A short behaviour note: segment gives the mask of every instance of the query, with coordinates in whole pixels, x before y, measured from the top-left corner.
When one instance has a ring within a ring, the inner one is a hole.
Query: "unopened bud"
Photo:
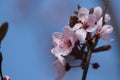
[[[94,8],[92,8],[89,10],[89,14],[92,14],[94,12]]]
[[[95,63],[91,66],[95,69],[97,69],[101,66],[97,63]]]

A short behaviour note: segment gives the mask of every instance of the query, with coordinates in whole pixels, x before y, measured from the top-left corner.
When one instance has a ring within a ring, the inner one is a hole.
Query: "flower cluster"
[[[65,26],[63,30],[63,32],[54,32],[52,36],[53,40],[53,42],[52,42],[55,47],[52,50],[51,48],[51,53],[55,55],[58,59],[58,60],[53,63],[54,66],[57,70],[59,74],[56,79],[57,80],[61,80],[65,74],[65,72],[69,70],[71,67],[67,61],[66,61],[64,57],[67,56],[71,56],[75,58],[76,59],[81,59],[84,64],[85,59],[88,56],[85,54],[89,52],[85,50],[85,48],[89,48],[93,51],[91,52],[96,52],[108,50],[112,47],[108,45],[107,45],[97,48],[94,47],[96,46],[98,41],[100,38],[107,41],[111,41],[114,39],[109,38],[108,35],[113,31],[113,27],[110,25],[105,24],[112,18],[107,14],[105,14],[104,18],[103,15],[103,11],[101,7],[98,7],[92,8],[89,10],[83,7],[78,6],[78,10],[74,12],[75,14],[75,15],[70,17],[69,25]],[[84,68],[85,65],[81,66]]]

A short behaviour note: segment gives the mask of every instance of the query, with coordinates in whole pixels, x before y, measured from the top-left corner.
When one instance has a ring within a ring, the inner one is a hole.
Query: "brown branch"
[[[83,73],[82,80],[86,80],[87,75],[89,66],[89,64],[91,57],[92,52],[90,48],[89,48],[86,60],[84,64],[84,69]]]
[[[108,0],[103,0],[104,2],[103,13],[102,17],[103,15],[103,19],[102,22],[104,26],[105,21],[104,23],[105,19],[105,15],[108,7]]]
[[[92,43],[94,43],[93,46],[93,47],[89,45],[88,47],[88,51],[84,65],[85,68],[84,69],[82,77],[82,80],[86,80],[87,75],[89,67],[90,60],[91,58],[93,48],[94,49],[98,42],[98,38],[95,38],[94,42]],[[108,0],[104,0],[103,14],[102,17],[103,15],[103,22],[102,20],[104,26],[105,21],[104,23],[105,19],[105,14],[107,10],[108,4]]]

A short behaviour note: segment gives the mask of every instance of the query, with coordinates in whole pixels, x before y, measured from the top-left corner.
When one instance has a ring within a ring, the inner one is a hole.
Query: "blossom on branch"
[[[103,20],[103,16],[98,22],[96,26],[98,26],[98,30],[96,31],[96,35],[103,39],[104,40],[108,41],[112,41],[113,39],[107,37],[111,32],[112,34],[113,28],[111,25],[103,25],[102,20]],[[107,23],[111,18],[107,13],[105,16],[105,21],[103,22]]]
[[[90,59],[93,52],[97,52],[106,51],[111,49],[111,47],[112,46],[108,45],[101,46],[97,48],[96,47],[100,38],[107,41],[112,41],[113,39],[106,37],[113,31],[113,27],[111,25],[105,24],[112,18],[107,14],[105,14],[101,7],[98,7],[92,8],[89,10],[83,7],[80,7],[78,4],[78,11],[73,12],[77,15],[75,15],[70,17],[69,24],[69,26],[65,26],[63,30],[63,32],[54,32],[52,36],[53,40],[52,42],[54,46],[55,47],[51,49],[51,53],[55,55],[58,59],[53,64],[53,65],[56,69],[58,73],[56,80],[62,80],[66,72],[67,71],[68,71],[72,68],[77,67],[81,67],[85,69],[82,70],[84,70],[82,80],[87,80],[85,79],[84,79],[87,73],[89,67]],[[70,58],[79,59],[83,62],[82,63],[81,65],[77,65],[73,66],[69,64],[68,59],[66,62],[66,57],[69,56],[73,56]],[[93,68],[97,69],[99,66],[99,64],[98,63],[94,63],[93,66]],[[84,67],[87,67],[88,65],[88,68],[86,68]]]
[[[58,58],[58,60],[53,63],[53,64],[56,69],[58,73],[58,75],[56,79],[57,80],[61,80],[64,76],[66,72],[66,63],[65,59],[61,56],[57,56]]]
[[[80,41],[84,41],[86,39],[87,33],[87,32],[91,32],[95,31],[98,27],[99,26],[95,26],[97,21],[101,18],[102,14],[102,9],[100,7],[96,7],[95,10],[94,8],[92,13],[90,13],[90,11],[88,9],[84,8],[80,8],[78,11],[79,24],[78,22],[73,28],[73,30],[74,30],[77,37]]]
[[[66,56],[71,52],[75,45],[75,43],[77,40],[76,36],[75,35],[73,30],[68,26],[67,26],[63,28],[65,29],[64,30],[63,33],[57,32],[53,33],[52,38],[53,36],[53,46],[54,44],[55,48],[51,49],[51,52],[55,55],[59,55]]]

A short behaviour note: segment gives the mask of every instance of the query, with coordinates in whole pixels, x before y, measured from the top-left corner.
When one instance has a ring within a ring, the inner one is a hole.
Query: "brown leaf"
[[[110,50],[112,48],[111,45],[106,45],[99,47],[93,50],[93,52],[100,52]]]
[[[4,22],[0,28],[0,44],[1,42],[5,36],[7,32],[8,28],[8,23],[6,21],[5,24]]]
[[[78,11],[74,11],[74,14],[77,15],[78,15]]]
[[[78,11],[81,7],[78,3]]]
[[[94,12],[94,8],[92,8],[89,10],[89,14],[92,14]]]
[[[72,29],[73,27],[77,22],[78,24],[78,17],[76,16],[70,16],[70,17],[69,25]]]

